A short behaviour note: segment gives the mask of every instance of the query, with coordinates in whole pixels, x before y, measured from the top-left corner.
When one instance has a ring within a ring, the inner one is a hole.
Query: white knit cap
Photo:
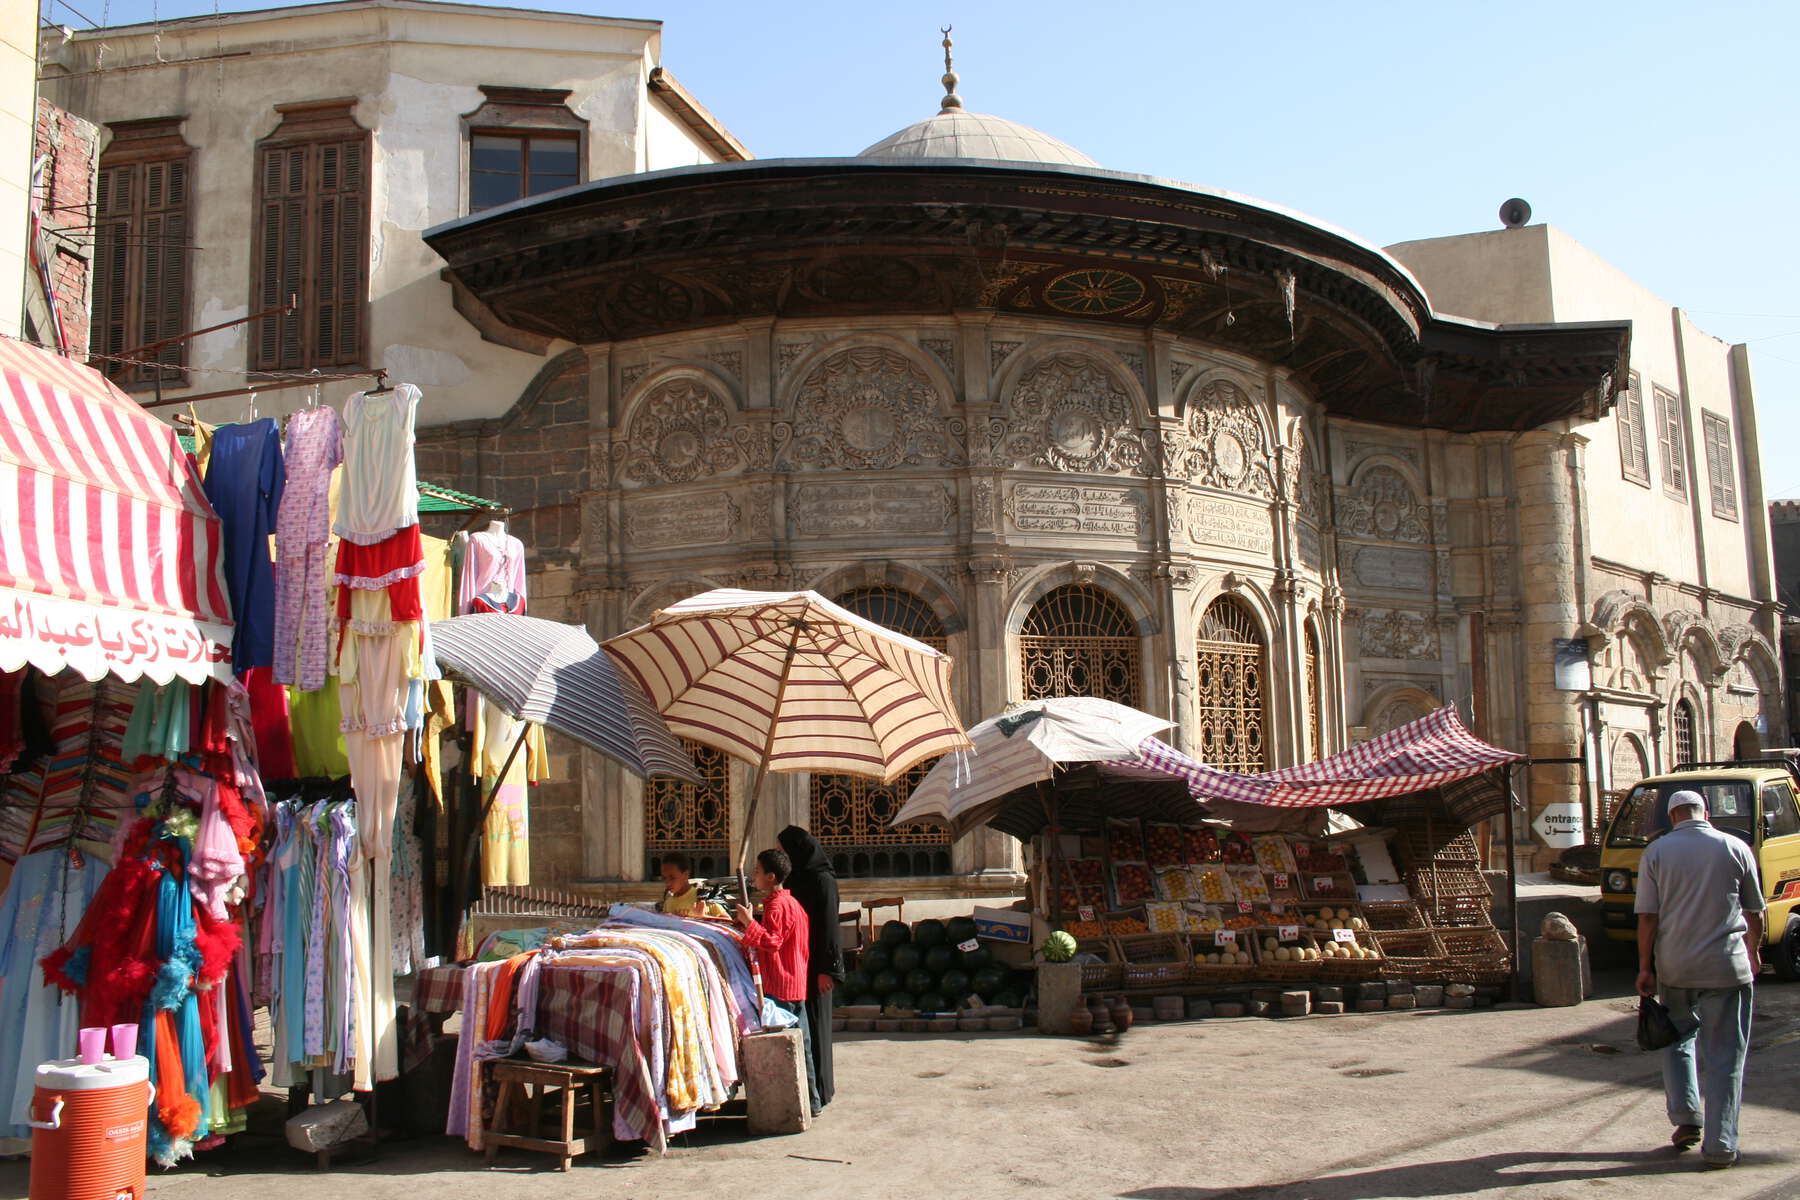
[[[1667,810],[1671,815],[1678,810],[1685,807],[1698,807],[1704,810],[1705,802],[1702,796],[1696,791],[1684,789],[1673,793],[1668,797]]]

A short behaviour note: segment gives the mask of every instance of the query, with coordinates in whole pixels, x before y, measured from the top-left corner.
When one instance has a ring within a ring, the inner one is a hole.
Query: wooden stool
[[[605,1147],[610,1141],[609,1068],[586,1064],[565,1063],[547,1064],[516,1060],[497,1060],[488,1065],[489,1076],[500,1085],[491,1125],[483,1131],[482,1143],[490,1164],[500,1147],[513,1147],[559,1156],[561,1171],[568,1171],[573,1157]],[[543,1103],[548,1096],[561,1096],[560,1138],[542,1137]],[[576,1107],[586,1092],[591,1108],[591,1133],[580,1138],[575,1135]],[[515,1107],[523,1107],[528,1100],[530,1107],[529,1123],[524,1133],[513,1132],[508,1126]]]
[[[885,897],[865,900],[861,904],[866,919],[868,931],[865,944],[873,944],[878,940],[873,911],[879,908],[893,907],[897,909],[897,919],[904,921],[904,897]]]

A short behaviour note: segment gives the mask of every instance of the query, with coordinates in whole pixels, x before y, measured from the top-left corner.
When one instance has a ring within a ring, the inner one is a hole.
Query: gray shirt
[[[1654,965],[1660,985],[1689,988],[1730,988],[1753,982],[1742,934],[1749,928],[1744,914],[1766,908],[1751,851],[1740,838],[1720,831],[1705,820],[1686,820],[1652,843],[1641,856],[1634,911],[1659,916]]]

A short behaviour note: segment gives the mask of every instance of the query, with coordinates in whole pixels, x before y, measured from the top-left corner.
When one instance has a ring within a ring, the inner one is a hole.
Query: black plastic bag
[[[1662,1049],[1677,1041],[1680,1035],[1666,1007],[1653,997],[1641,996],[1640,1000],[1636,1043],[1642,1051],[1649,1051]]]

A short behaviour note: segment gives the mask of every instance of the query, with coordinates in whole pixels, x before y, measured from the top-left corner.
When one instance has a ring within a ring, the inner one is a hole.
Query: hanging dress
[[[342,428],[336,411],[327,405],[300,411],[289,418],[285,454],[286,484],[277,513],[276,532],[278,554],[274,678],[279,683],[310,692],[323,686],[327,671],[329,641],[324,577],[330,529],[329,498],[331,475],[342,459]]]
[[[222,523],[226,587],[234,619],[233,668],[239,672],[252,667],[272,665],[274,653],[275,589],[268,544],[284,489],[285,473],[277,422],[269,417],[245,424],[224,425],[216,428],[203,489]]]

